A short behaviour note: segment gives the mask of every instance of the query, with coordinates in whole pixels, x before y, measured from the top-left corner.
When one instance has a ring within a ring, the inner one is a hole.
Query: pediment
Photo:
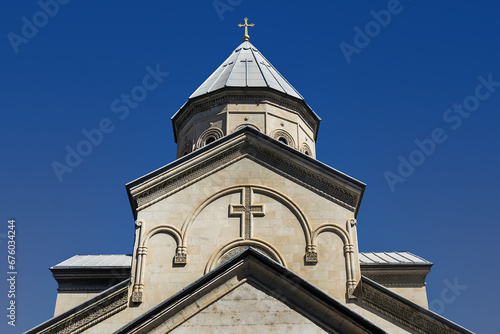
[[[173,162],[128,184],[127,189],[134,214],[137,218],[137,212],[173,194],[183,188],[194,183],[210,174],[242,159],[250,159],[287,178],[352,211],[357,215],[365,187],[365,184],[273,139],[253,128],[245,127],[219,140]]]
[[[205,332],[209,327],[211,332],[215,332],[219,329],[224,332],[237,332],[240,328],[250,332],[325,333],[325,332],[344,333],[386,333],[366,319],[282,266],[251,248],[248,248],[178,293],[123,327],[115,333],[158,333]]]

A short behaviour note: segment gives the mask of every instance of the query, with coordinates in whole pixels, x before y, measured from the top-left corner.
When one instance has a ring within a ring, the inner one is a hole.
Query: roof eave
[[[317,142],[317,139],[319,130],[319,126],[322,119],[318,116],[310,106],[306,103],[304,99],[298,98],[269,87],[228,87],[226,86],[211,92],[188,99],[183,105],[171,118],[174,134],[175,143],[178,143],[178,134],[177,121],[181,114],[183,114],[191,106],[202,100],[209,99],[212,97],[224,92],[228,92],[228,94],[244,90],[250,92],[257,92],[261,91],[276,94],[285,99],[289,99],[294,102],[300,104],[313,119],[315,124],[313,129],[314,135],[314,141]]]

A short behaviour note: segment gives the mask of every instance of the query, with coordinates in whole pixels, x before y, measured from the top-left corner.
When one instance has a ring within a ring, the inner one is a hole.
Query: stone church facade
[[[365,184],[316,160],[316,141],[320,119],[293,87],[249,41],[246,33],[245,40],[190,97],[172,119],[177,149],[177,160],[130,183],[126,186],[135,219],[135,238],[132,255],[100,255],[76,256],[50,268],[59,286],[54,318],[32,329],[28,333],[252,333],[258,332],[279,333],[472,333],[458,325],[428,310],[425,278],[433,264],[409,252],[359,253],[356,218],[365,188]]]

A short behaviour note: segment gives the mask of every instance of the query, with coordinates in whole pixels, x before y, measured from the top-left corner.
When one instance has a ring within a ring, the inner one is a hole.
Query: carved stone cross
[[[229,217],[241,217],[241,221],[240,236],[245,239],[251,239],[252,225],[252,217],[261,217],[265,216],[264,208],[264,204],[258,204],[252,205],[252,195],[250,187],[244,187],[242,194],[242,204],[229,204]]]

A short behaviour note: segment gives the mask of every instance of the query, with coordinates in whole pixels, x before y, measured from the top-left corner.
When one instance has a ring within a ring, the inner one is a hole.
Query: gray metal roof
[[[433,264],[426,260],[411,253],[405,251],[403,252],[372,252],[360,253],[359,256],[360,264],[367,264],[371,265],[384,264]]]
[[[51,268],[99,268],[122,267],[131,267],[132,255],[119,254],[117,255],[76,255],[58,264]],[[365,253],[359,253],[360,264],[371,264],[375,265],[380,264],[432,264],[432,263],[409,252],[367,252]]]
[[[56,268],[56,269],[65,268],[100,268],[131,267],[132,255],[120,254],[118,255],[76,255],[62,262],[51,268],[51,269]]]
[[[189,98],[194,98],[212,92],[225,87],[267,87],[281,92],[302,100],[304,99],[249,41],[245,41],[235,49],[231,55],[218,68]]]

